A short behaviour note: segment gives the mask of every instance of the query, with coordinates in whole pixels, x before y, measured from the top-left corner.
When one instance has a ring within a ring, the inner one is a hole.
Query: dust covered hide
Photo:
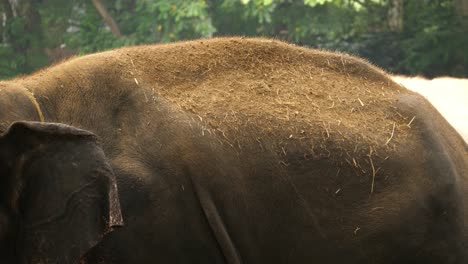
[[[349,55],[305,48],[270,39],[252,38],[218,38],[158,45],[122,48],[72,59],[16,82],[33,90],[48,120],[69,124],[92,131],[101,139],[104,151],[110,159],[119,183],[125,227],[113,232],[88,255],[89,264],[104,260],[116,263],[291,263],[465,263],[465,211],[464,197],[468,167],[468,148],[461,138],[425,99],[392,81],[383,71],[362,60]]]
[[[236,149],[257,148],[267,148],[277,152],[282,162],[288,164],[300,156],[303,159],[314,159],[329,158],[340,163],[347,163],[359,171],[370,173],[369,153],[374,153],[374,162],[385,159],[407,139],[413,114],[401,112],[396,105],[399,96],[408,91],[393,82],[380,70],[366,62],[349,55],[303,48],[273,40],[233,38],[198,41],[120,50],[118,54],[118,62],[134,72],[134,76],[139,82],[151,84],[157,96],[168,100],[186,111],[195,114],[204,124],[204,128]]]
[[[301,147],[310,151],[302,154],[309,156],[324,156],[337,158],[342,161],[348,152],[368,154],[371,147],[384,152],[394,149],[397,143],[407,136],[409,123],[413,117],[399,113],[394,105],[404,89],[393,82],[380,70],[361,60],[344,54],[308,49],[269,39],[226,38],[123,49],[100,54],[116,61],[104,67],[122,67],[122,73],[129,79],[151,88],[155,95],[173,103],[182,109],[199,117],[206,125],[207,130],[222,135],[226,142],[241,148],[241,139],[260,141],[265,138],[280,151],[283,144],[292,145],[298,143]],[[398,134],[389,143],[394,124]],[[348,153],[350,161],[354,158]]]

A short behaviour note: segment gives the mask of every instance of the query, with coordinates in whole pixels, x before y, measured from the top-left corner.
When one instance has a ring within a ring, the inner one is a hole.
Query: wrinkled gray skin
[[[96,142],[95,136],[89,132],[60,124],[28,122],[15,122],[0,139],[0,169],[2,173],[1,184],[2,203],[0,205],[0,238],[0,256],[3,263],[76,263],[89,249],[97,244],[114,227],[122,225],[122,220],[116,182],[112,169],[108,163],[102,150]]]
[[[468,170],[468,148],[457,134],[426,100],[410,92],[402,94],[396,107],[402,115],[419,117],[412,123],[412,129],[418,133],[416,142],[407,142],[407,149],[391,157],[381,168],[402,182],[393,181],[381,188],[370,199],[368,178],[362,179],[366,184],[356,184],[346,180],[356,176],[351,166],[343,166],[338,176],[336,166],[326,159],[306,161],[302,156],[292,157],[289,166],[280,165],[277,154],[260,149],[254,139],[252,145],[244,144],[241,156],[231,146],[218,144],[217,135],[199,133],[203,124],[192,113],[177,110],[165,98],[154,97],[155,104],[145,104],[145,95],[132,79],[121,78],[114,72],[82,63],[79,69],[58,64],[51,71],[64,71],[64,76],[51,80],[40,74],[28,79],[0,83],[0,121],[3,134],[0,139],[0,262],[5,263],[92,263],[407,263],[467,263],[466,226],[466,181]],[[47,123],[30,122],[39,121],[37,109],[28,97],[26,88],[33,90]],[[337,176],[343,187],[339,196],[336,190]],[[152,87],[140,80],[140,87]]]

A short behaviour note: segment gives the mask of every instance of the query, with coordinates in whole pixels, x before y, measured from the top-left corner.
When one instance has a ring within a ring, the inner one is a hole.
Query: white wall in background
[[[462,79],[447,77],[441,77],[430,80],[419,77],[393,76],[394,80],[409,89],[419,93],[427,98],[438,110],[445,118],[462,136],[468,144],[468,79]]]

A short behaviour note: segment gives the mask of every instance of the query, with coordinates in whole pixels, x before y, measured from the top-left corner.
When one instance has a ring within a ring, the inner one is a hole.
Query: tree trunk
[[[12,7],[9,1],[10,0],[1,0],[2,5],[3,9],[3,13],[4,11],[7,17],[7,19],[12,17],[13,15],[12,11]]]
[[[92,0],[92,2],[96,9],[99,13],[103,19],[105,24],[108,26],[115,37],[120,38],[121,36],[120,30],[117,24],[108,12],[107,10],[100,0]]]
[[[454,0],[454,5],[456,13],[460,16],[466,18],[468,15],[468,0]]]
[[[2,12],[1,13],[1,21],[0,28],[1,36],[0,43],[8,43],[7,24],[7,22],[10,16],[11,16],[11,12],[8,1],[6,0],[0,0],[1,2],[1,6],[0,8]]]
[[[11,38],[10,26],[9,26],[13,18],[13,8],[10,1],[8,0],[0,0],[2,5],[3,12],[2,17],[2,42],[6,44],[10,44],[15,48],[17,47],[16,46],[14,42],[14,38]]]
[[[403,28],[403,0],[390,0],[389,2],[388,15],[388,21],[389,29],[392,31],[397,32],[401,32]]]
[[[26,62],[25,69],[27,73],[43,66],[47,63],[47,58],[45,54],[43,49],[44,43],[44,37],[42,25],[42,19],[39,12],[39,4],[37,0],[21,0],[17,7],[18,16],[24,18],[24,34],[26,34],[30,37],[25,38],[24,36],[21,36],[22,41],[21,45],[24,50],[26,57]]]

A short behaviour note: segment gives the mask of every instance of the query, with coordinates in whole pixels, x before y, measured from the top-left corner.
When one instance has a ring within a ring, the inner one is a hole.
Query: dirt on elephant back
[[[239,148],[249,140],[271,145],[279,151],[286,153],[285,145],[299,145],[311,150],[303,156],[338,156],[341,161],[344,154],[348,163],[356,163],[359,155],[365,158],[369,152],[378,153],[384,158],[403,141],[413,116],[405,116],[392,106],[400,93],[409,93],[406,89],[393,82],[383,71],[365,61],[349,55],[305,48],[270,39],[234,38],[220,38],[156,45],[124,48],[71,60],[64,64],[84,60],[101,63],[97,68],[110,71],[121,71],[119,78],[129,79],[153,93],[172,102],[183,110],[193,113],[205,124],[207,132],[219,134],[231,146]]]
[[[239,143],[244,131],[248,130],[249,135],[253,133],[259,138],[275,138],[281,141],[292,140],[309,141],[312,152],[326,152],[329,156],[331,151],[327,145],[338,151],[353,152],[363,151],[392,150],[397,142],[403,137],[413,116],[404,116],[391,106],[396,101],[399,94],[407,91],[387,77],[384,72],[364,61],[346,54],[329,52],[305,48],[270,39],[228,38],[219,38],[170,44],[121,49],[115,51],[119,61],[127,68],[133,68],[135,72],[129,72],[127,77],[155,84],[155,93],[175,103],[183,109],[199,116],[207,125],[207,129],[220,131],[229,143],[235,145]]]

